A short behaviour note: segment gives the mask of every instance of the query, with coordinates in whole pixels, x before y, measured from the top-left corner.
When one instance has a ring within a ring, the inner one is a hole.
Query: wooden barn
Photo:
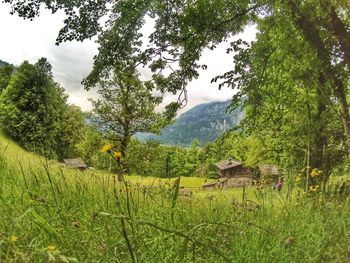
[[[215,190],[217,188],[218,184],[218,182],[209,182],[202,185],[203,190]]]
[[[218,169],[218,173],[220,177],[218,184],[218,186],[222,189],[237,187],[241,187],[245,185],[252,185],[253,175],[253,174],[252,170],[248,168],[243,166],[243,164],[237,161],[230,159],[226,159],[228,160],[223,160],[215,164],[215,165]]]
[[[85,170],[89,167],[80,159],[65,159],[63,160],[65,167],[70,168],[82,170]]]
[[[260,178],[261,180],[265,180],[268,183],[273,182],[277,182],[281,176],[282,174],[280,170],[277,166],[273,165],[259,165],[258,167],[260,174]]]

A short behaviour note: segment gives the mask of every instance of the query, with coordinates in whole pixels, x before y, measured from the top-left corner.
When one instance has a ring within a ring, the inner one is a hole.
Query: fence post
[[[242,201],[245,206],[246,196],[246,186],[244,183],[243,187],[242,200]]]

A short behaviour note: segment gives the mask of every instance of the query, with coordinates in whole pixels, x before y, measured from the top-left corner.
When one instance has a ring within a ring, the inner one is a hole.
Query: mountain
[[[214,102],[202,104],[196,106],[184,113],[172,124],[162,129],[160,135],[156,135],[147,133],[140,133],[135,136],[141,140],[154,140],[169,145],[174,145],[189,146],[195,139],[199,140],[202,145],[215,140],[219,136],[231,128],[239,124],[239,123],[243,117],[243,114],[240,107],[232,112],[227,112],[227,108],[231,105],[231,100],[223,102]]]
[[[2,68],[8,66],[12,67],[14,70],[13,74],[16,70],[16,67],[13,65],[7,62],[0,59],[0,68]]]
[[[14,66],[4,61],[0,60],[0,67],[8,66],[12,66],[12,67]]]

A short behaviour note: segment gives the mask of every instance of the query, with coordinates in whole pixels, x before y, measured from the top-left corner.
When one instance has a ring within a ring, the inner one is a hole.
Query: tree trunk
[[[350,147],[350,122],[349,107],[346,98],[346,92],[344,84],[337,76],[337,70],[332,66],[331,61],[332,61],[330,52],[325,45],[319,32],[315,25],[301,9],[298,0],[287,1],[287,5],[290,9],[292,18],[296,27],[300,30],[304,37],[315,50],[319,59],[323,64],[325,76],[334,83],[332,88],[336,97],[339,101],[341,112],[340,116],[342,120],[344,128],[344,133],[346,137],[346,143],[349,149]],[[350,45],[347,41],[350,41],[349,33],[346,29],[342,28],[335,29],[341,21],[337,16],[334,10],[331,13],[331,20],[332,25],[330,26],[333,32],[340,43],[342,50],[344,50],[345,62],[347,62],[347,56],[350,56],[347,49]]]
[[[350,121],[349,106],[346,97],[346,92],[343,83],[339,80],[336,79],[334,82],[335,86],[335,95],[336,97],[339,101],[341,112],[341,118],[343,123],[344,129],[344,135],[345,133],[347,147],[350,149]]]
[[[130,142],[131,138],[130,134],[125,136],[123,136],[120,141],[121,141],[121,153],[122,157],[121,160],[121,164],[123,172],[124,172],[129,175],[130,173],[130,169],[128,163],[127,148]]]
[[[340,46],[340,48],[344,55],[344,61],[348,66],[350,69],[350,33],[343,21],[340,19],[335,9],[328,0],[322,0],[321,2],[320,0],[322,10],[327,14],[329,18],[324,24],[324,25],[335,37],[338,41]]]

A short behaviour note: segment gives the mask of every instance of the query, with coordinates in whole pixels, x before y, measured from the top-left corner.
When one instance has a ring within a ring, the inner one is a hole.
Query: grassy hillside
[[[198,191],[191,197],[178,196],[178,192],[172,181],[161,181],[153,184],[154,178],[128,177],[133,186],[114,184],[114,177],[106,173],[89,171],[85,173],[72,170],[61,169],[58,164],[28,153],[1,134],[0,186],[0,262],[199,262],[347,262],[350,254],[350,243],[349,200],[345,198],[328,197],[321,194],[312,193],[308,196],[293,194],[293,198],[287,198],[285,193],[272,193],[269,188],[256,192],[250,188],[246,202],[241,201],[241,189],[224,192],[208,192]],[[181,184],[197,185],[199,179],[188,179]]]
[[[83,175],[86,177],[96,176],[99,178],[102,176],[112,176],[108,172],[93,170],[88,170],[83,172],[83,173],[78,170],[66,169],[61,167],[59,163],[55,161],[49,161],[46,159],[35,154],[30,153],[26,151],[17,144],[8,138],[2,133],[0,131],[0,152],[3,157],[12,167],[16,167],[18,170],[22,167],[26,170],[30,170],[35,169],[44,170],[44,165],[49,165],[51,170],[52,169],[57,172],[65,171],[63,172],[73,177]],[[175,179],[166,179],[158,178],[150,176],[146,177],[134,176],[126,176],[126,180],[134,185],[143,185],[147,186],[156,185],[167,185],[172,184]],[[202,183],[213,181],[212,179],[208,179],[195,177],[184,177],[181,181],[180,186],[185,187],[201,187]]]

